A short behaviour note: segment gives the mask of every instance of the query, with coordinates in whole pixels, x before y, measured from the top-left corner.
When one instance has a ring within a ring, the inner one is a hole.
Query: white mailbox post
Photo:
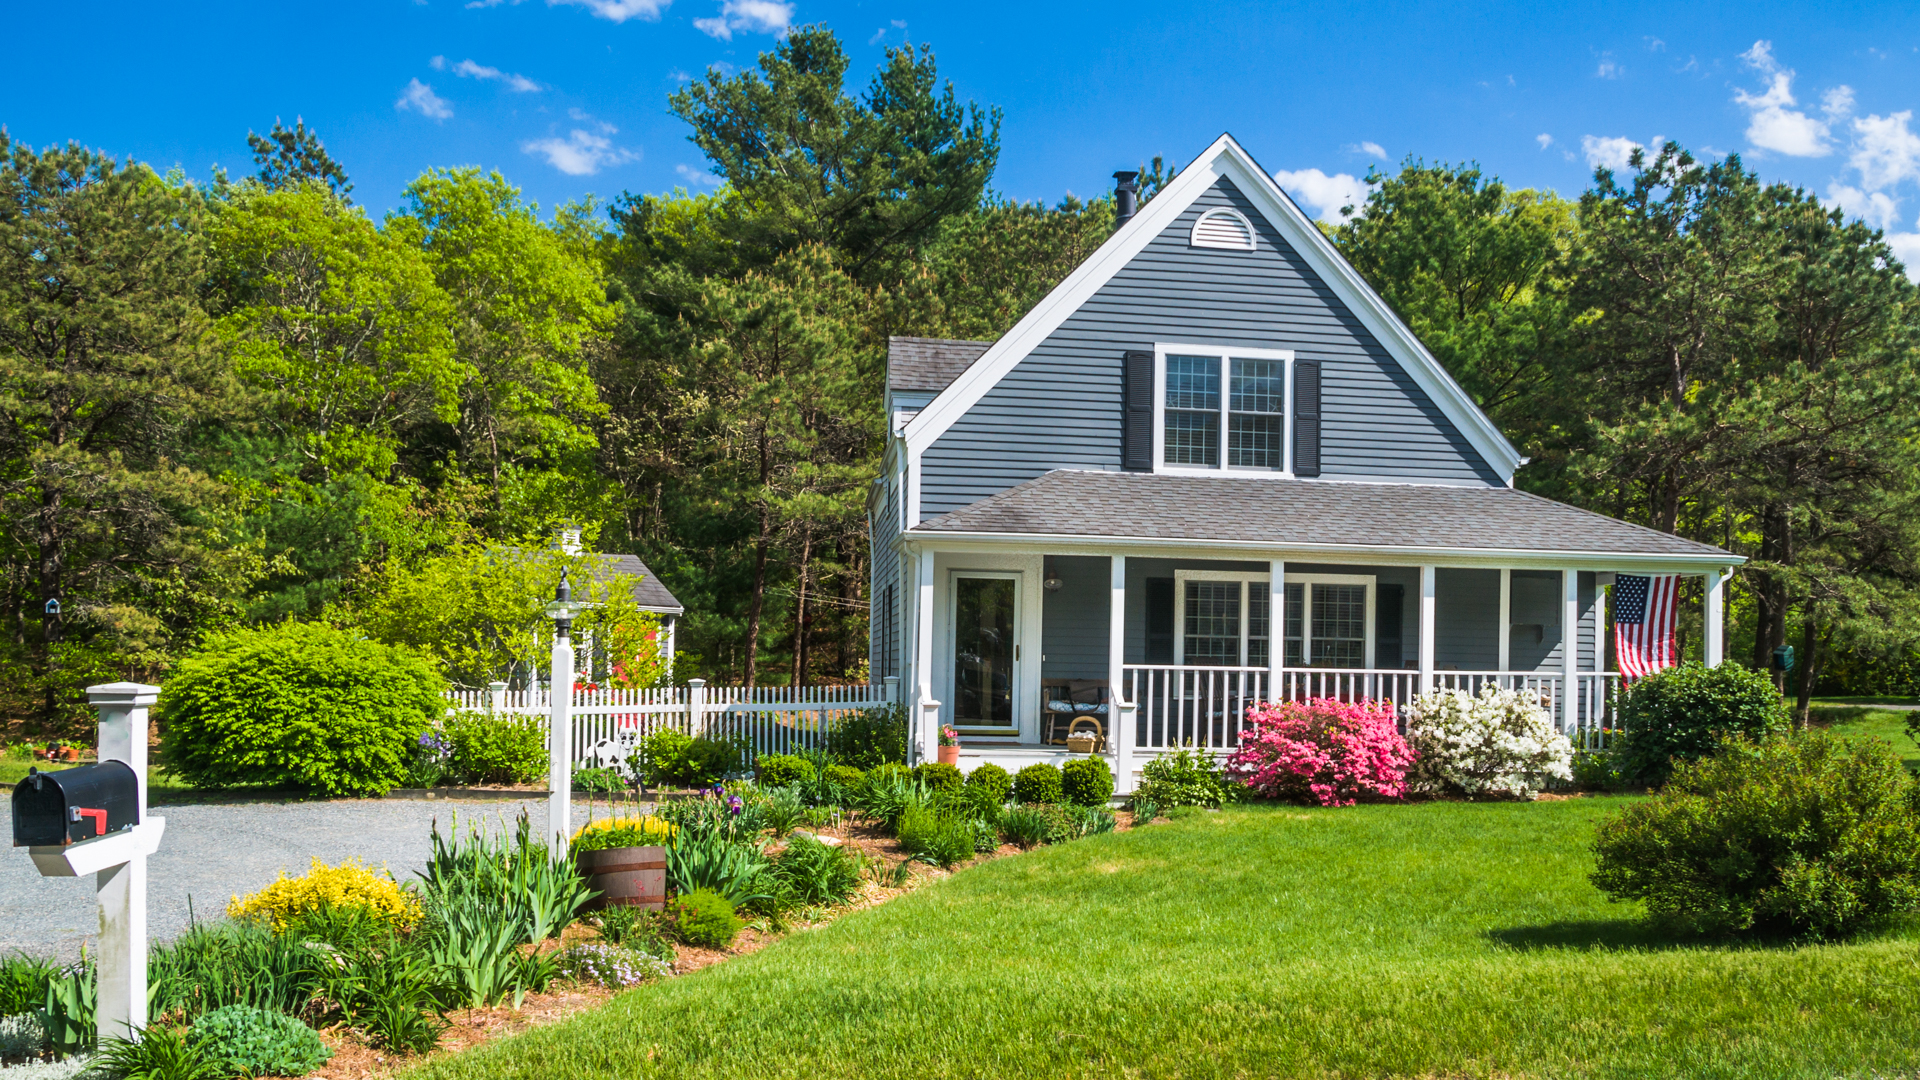
[[[123,761],[133,772],[136,785],[136,822],[131,828],[63,845],[29,846],[29,854],[43,877],[72,877],[95,873],[100,916],[96,1018],[98,1040],[135,1039],[147,1024],[147,857],[158,849],[166,819],[146,816],[147,784],[148,711],[157,698],[159,687],[133,683],[115,683],[88,687],[88,700],[98,710],[98,757],[100,762]]]

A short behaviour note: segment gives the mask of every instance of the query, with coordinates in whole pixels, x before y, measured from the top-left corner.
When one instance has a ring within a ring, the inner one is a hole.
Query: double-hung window
[[[1287,435],[1293,353],[1287,350],[1234,349],[1170,344],[1157,346],[1155,468],[1177,471],[1232,471],[1286,474],[1290,468]]]
[[[1267,667],[1271,644],[1271,595],[1269,575],[1229,571],[1175,570],[1175,661],[1185,666]],[[1373,666],[1375,635],[1375,579],[1372,575],[1288,574],[1285,581],[1284,666],[1291,667],[1365,668]]]

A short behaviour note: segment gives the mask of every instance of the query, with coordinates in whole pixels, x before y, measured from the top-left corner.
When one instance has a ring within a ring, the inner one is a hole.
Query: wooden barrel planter
[[[601,894],[582,906],[588,910],[617,906],[632,906],[652,910],[663,910],[666,896],[666,849],[662,846],[637,846],[581,852],[576,855],[576,866],[588,885]]]

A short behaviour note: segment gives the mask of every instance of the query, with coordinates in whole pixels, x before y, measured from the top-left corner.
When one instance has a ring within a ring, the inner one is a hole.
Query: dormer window
[[[1293,466],[1288,453],[1288,422],[1293,382],[1293,354],[1291,350],[1230,349],[1164,343],[1155,352],[1154,467],[1156,471],[1231,471],[1288,474]]]

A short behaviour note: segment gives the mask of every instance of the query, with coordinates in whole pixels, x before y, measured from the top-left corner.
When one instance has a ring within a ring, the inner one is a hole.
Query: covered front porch
[[[1114,769],[1120,792],[1130,791],[1150,756],[1189,745],[1224,753],[1234,747],[1248,705],[1319,697],[1388,699],[1403,707],[1427,689],[1452,686],[1474,692],[1488,684],[1537,692],[1558,728],[1590,746],[1606,740],[1618,675],[1608,669],[1604,594],[1613,572],[1693,572],[1705,578],[1705,657],[1719,660],[1722,569],[1655,564],[1632,556],[1551,567],[1536,558],[1509,558],[1510,565],[1448,565],[1438,561],[1251,558],[1254,552],[1157,548],[1097,552],[1095,543],[1055,543],[1040,551],[977,542],[917,548],[911,618],[915,751],[931,758],[943,724],[959,731],[963,771],[989,760],[1013,771],[1035,761],[1065,762],[1071,736],[1091,736]]]

